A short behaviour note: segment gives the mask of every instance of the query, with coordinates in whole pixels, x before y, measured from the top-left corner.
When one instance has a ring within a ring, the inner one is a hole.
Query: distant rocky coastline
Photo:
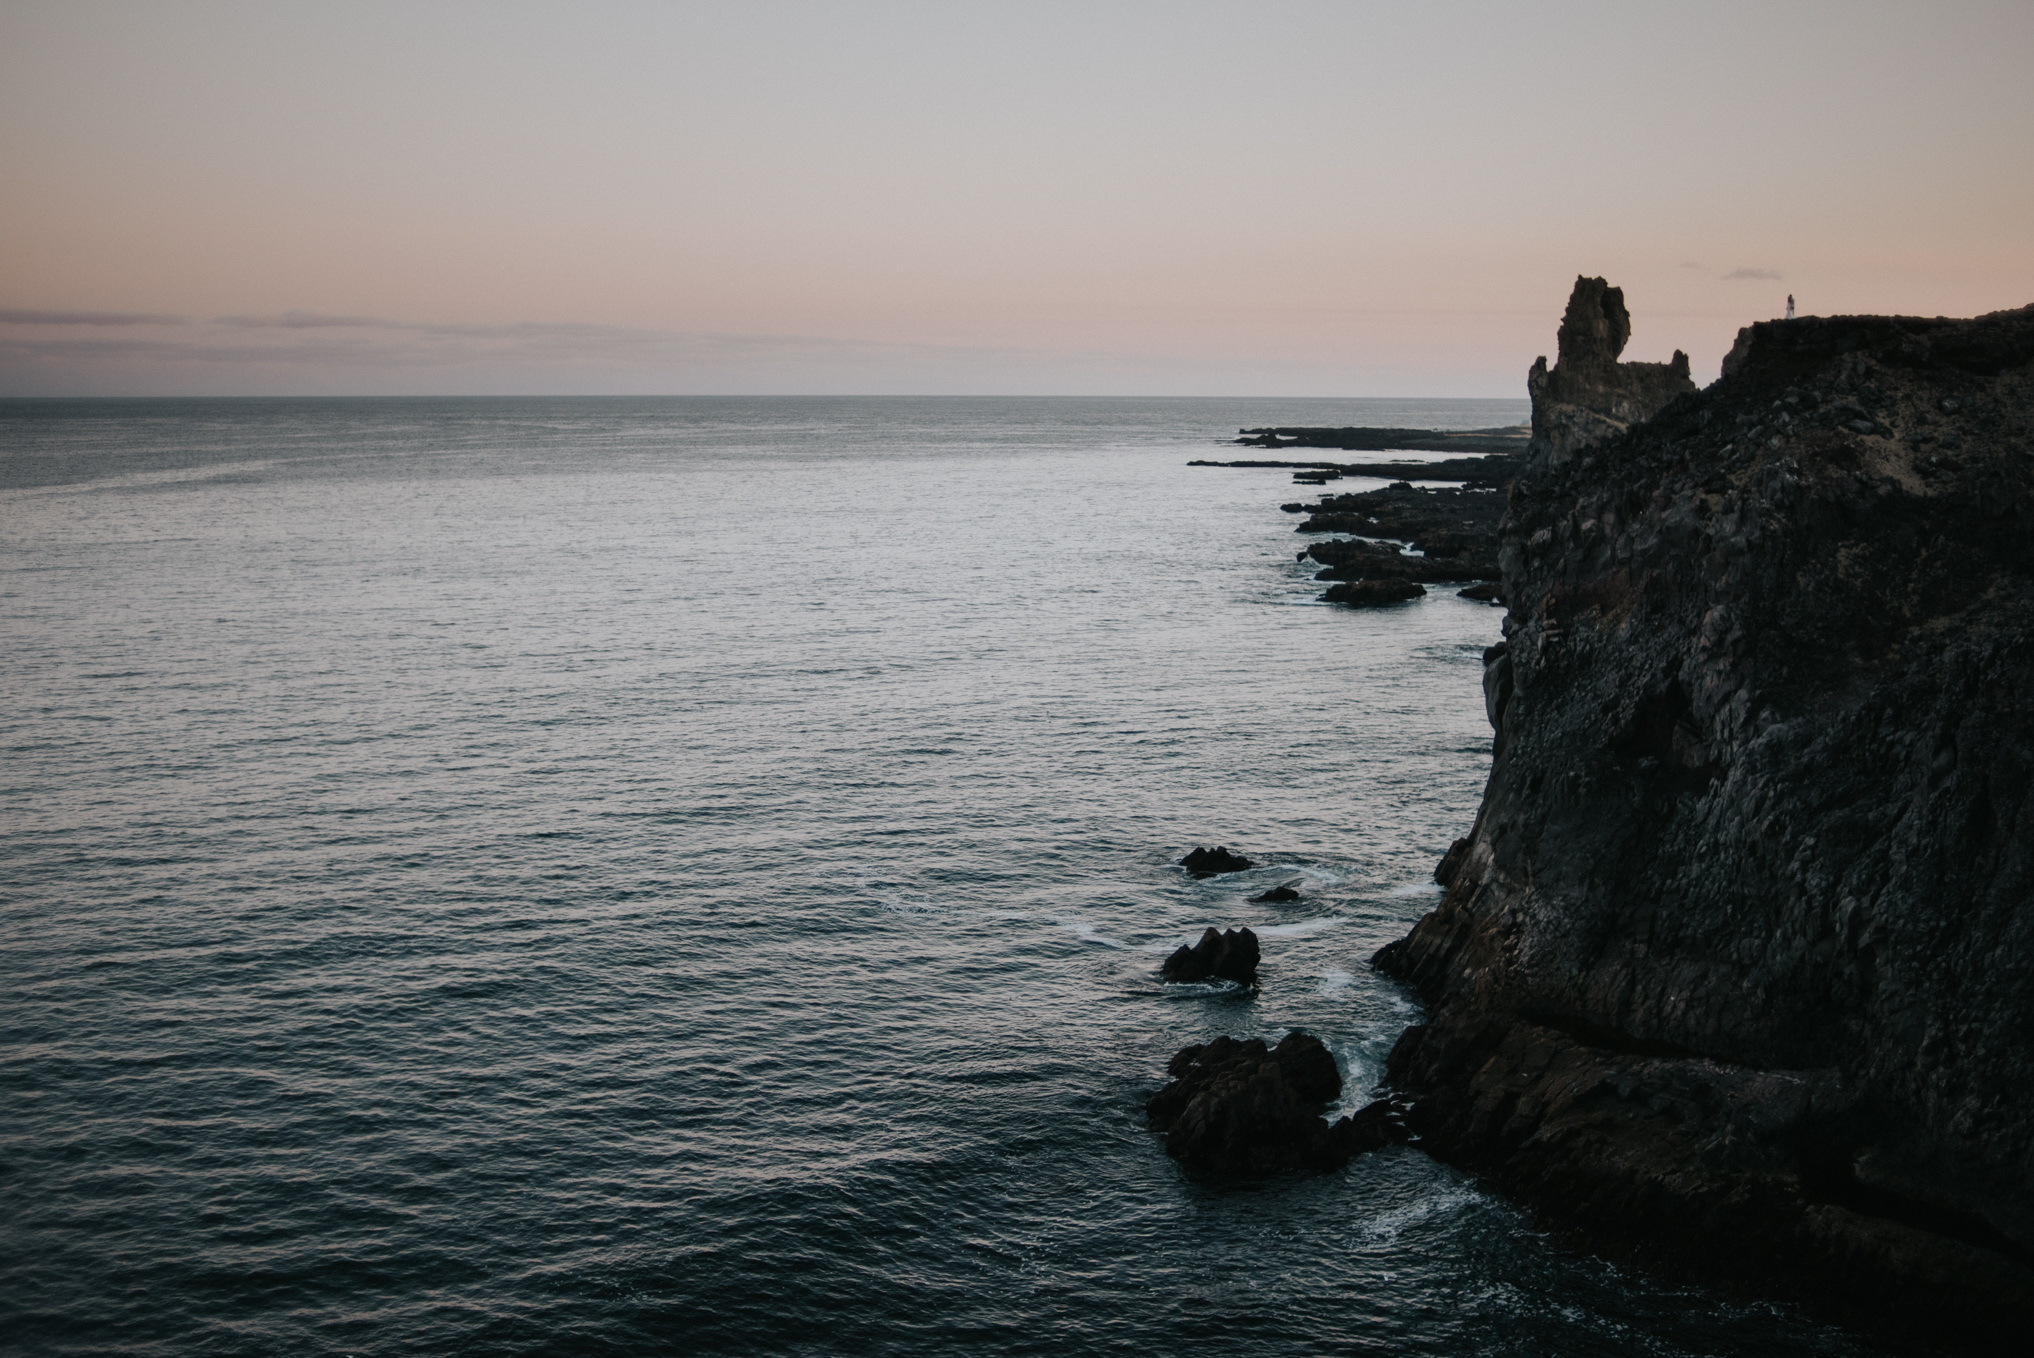
[[[1920,1342],[2024,1353],[2034,1297],[2034,702],[2034,307],[1965,321],[1854,316],[1759,323],[1742,332],[1717,384],[1697,393],[1685,364],[1617,364],[1629,328],[1617,290],[1581,279],[1561,329],[1560,363],[1533,368],[1534,432],[1497,537],[1506,640],[1486,653],[1486,705],[1496,731],[1494,764],[1475,826],[1442,867],[1443,902],[1375,961],[1421,993],[1429,1016],[1396,1044],[1387,1073],[1425,1150],[1479,1173],[1591,1249],[1810,1305]]]
[[[1276,427],[1240,430],[1236,443],[1268,449],[1291,448],[1319,448],[1352,451],[1408,451],[1494,454],[1508,455],[1523,452],[1532,432],[1526,428],[1506,427],[1466,431],[1380,427]]]
[[[1346,476],[1399,480],[1414,478],[1430,482],[1460,482],[1486,488],[1500,488],[1510,483],[1527,443],[1523,440],[1510,452],[1421,462],[1400,460],[1388,462],[1344,463],[1329,461],[1252,460],[1193,460],[1187,465],[1252,469],[1294,469],[1296,481],[1311,482],[1333,480]]]
[[[1503,510],[1505,492],[1523,464],[1524,431],[1519,431],[1518,451],[1428,463],[1400,462],[1358,464],[1199,460],[1189,465],[1249,468],[1294,468],[1296,481],[1318,485],[1345,476],[1389,478],[1387,487],[1366,492],[1323,493],[1317,503],[1284,503],[1283,511],[1305,516],[1295,531],[1306,534],[1348,534],[1312,543],[1297,554],[1322,566],[1315,579],[1331,583],[1322,600],[1361,606],[1403,602],[1425,594],[1424,584],[1494,582],[1498,577],[1496,532]],[[1434,431],[1344,430],[1327,432],[1381,436]],[[1423,482],[1450,482],[1454,485],[1415,485],[1411,477]]]

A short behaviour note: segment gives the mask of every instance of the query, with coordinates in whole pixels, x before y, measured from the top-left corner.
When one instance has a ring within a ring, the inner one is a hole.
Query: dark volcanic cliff
[[[1499,736],[1488,791],[1440,906],[1377,959],[1428,1000],[1429,1022],[1405,1033],[1388,1066],[1428,1150],[1473,1169],[1607,1252],[1800,1297],[1838,1313],[1932,1335],[2008,1347],[2034,1320],[2034,486],[2034,308],[1967,321],[1835,317],[1759,324],[1744,332],[1721,380],[1602,442],[1539,458],[1513,488],[1501,546],[1508,643],[1487,657],[1486,698]]]

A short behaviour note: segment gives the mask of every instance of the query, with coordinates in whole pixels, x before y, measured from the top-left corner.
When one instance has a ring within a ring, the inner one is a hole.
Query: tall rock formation
[[[1535,434],[1549,451],[1515,484],[1501,538],[1506,641],[1486,657],[1486,698],[1498,736],[1488,791],[1440,906],[1377,960],[1423,993],[1430,1017],[1399,1040],[1388,1066],[1427,1149],[1493,1180],[1596,1249],[1799,1299],[1844,1316],[2017,1352],[2034,1320],[2034,568],[2034,307],[1965,321],[1856,317],[1761,323],[1743,333],[1718,383],[1593,446],[1568,441],[1585,427],[1563,397],[1573,356],[1615,354],[1625,328],[1615,291],[1583,279],[1562,329],[1561,363],[1535,390]]]
[[[1679,395],[1694,392],[1687,355],[1677,349],[1668,364],[1618,362],[1632,331],[1621,288],[1610,287],[1604,278],[1578,277],[1557,335],[1557,360],[1550,372],[1544,355],[1537,359],[1527,378],[1532,405],[1532,436],[1528,453],[1541,463],[1563,463],[1579,448],[1600,441],[1648,418]]]

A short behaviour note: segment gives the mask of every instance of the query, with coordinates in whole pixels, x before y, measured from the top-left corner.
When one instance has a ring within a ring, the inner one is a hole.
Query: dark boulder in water
[[[1277,903],[1294,901],[1300,899],[1302,893],[1289,884],[1282,884],[1250,898],[1253,902],[1264,902]]]
[[[1258,942],[1253,932],[1247,928],[1218,932],[1210,926],[1192,947],[1183,945],[1167,958],[1162,967],[1165,980],[1176,983],[1189,983],[1218,979],[1249,985],[1255,983],[1257,966],[1261,956]]]
[[[1424,596],[1427,591],[1419,584],[1408,580],[1390,579],[1363,579],[1334,585],[1320,596],[1320,601],[1355,606],[1369,606],[1397,603]]]
[[[1359,1151],[1373,1149],[1400,1135],[1396,1122],[1380,1104],[1329,1125],[1322,1116],[1326,1106],[1341,1093],[1342,1081],[1332,1056],[1316,1037],[1293,1031],[1271,1049],[1262,1040],[1219,1037],[1209,1043],[1183,1048],[1168,1065],[1169,1083],[1150,1098],[1145,1108],[1152,1127],[1166,1135],[1166,1152],[1192,1169],[1216,1173],[1265,1174],[1291,1170],[1322,1171],[1337,1168]]]
[[[1252,861],[1240,855],[1232,854],[1224,846],[1211,849],[1197,847],[1179,861],[1196,879],[1217,875],[1243,871],[1255,866]]]

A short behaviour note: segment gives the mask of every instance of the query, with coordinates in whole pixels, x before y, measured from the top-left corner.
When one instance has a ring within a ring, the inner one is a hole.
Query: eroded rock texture
[[[1621,288],[1610,287],[1603,278],[1578,277],[1557,335],[1557,361],[1550,371],[1542,355],[1527,375],[1532,405],[1532,432],[1527,455],[1533,462],[1561,464],[1582,447],[1603,440],[1647,419],[1678,396],[1695,391],[1686,354],[1677,350],[1668,364],[1618,362],[1632,331]]]
[[[1231,853],[1224,847],[1219,846],[1213,849],[1197,847],[1179,861],[1193,878],[1199,879],[1247,870],[1255,865],[1252,861],[1241,855]]]
[[[1220,931],[1208,926],[1194,946],[1181,945],[1160,967],[1165,980],[1175,983],[1194,983],[1214,979],[1226,980],[1245,985],[1255,984],[1257,967],[1261,959],[1260,946],[1254,932],[1247,928]]]
[[[1430,1020],[1401,1038],[1388,1069],[1430,1151],[1478,1171],[1607,1252],[1796,1296],[1853,1319],[2015,1352],[2034,1315],[2034,522],[2034,308],[1967,321],[1837,318],[1758,324],[1744,333],[1721,381],[1623,434],[1539,463],[1515,484],[1502,539],[1507,642],[1486,656],[1486,700],[1499,737],[1487,792],[1469,843],[1451,852],[1443,903],[1377,960],[1423,992]],[[1619,306],[1603,313],[1611,352],[1620,338]]]

